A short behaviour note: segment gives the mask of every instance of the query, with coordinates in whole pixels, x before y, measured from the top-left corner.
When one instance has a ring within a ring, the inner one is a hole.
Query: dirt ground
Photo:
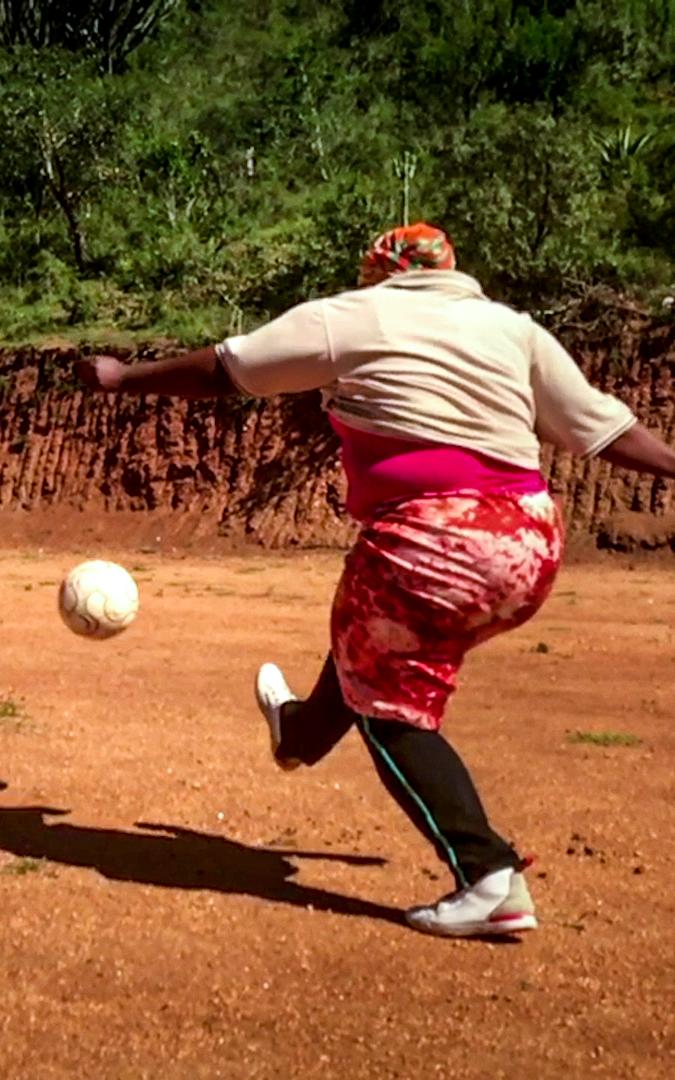
[[[212,560],[105,551],[133,571],[141,587],[142,613],[128,632],[104,644],[78,640],[61,625],[55,611],[56,584],[81,553],[0,550],[0,898],[3,914],[0,932],[0,1076],[5,1080],[271,1080],[277,1078],[368,1080],[650,1078],[675,1076],[673,885],[673,689],[675,670],[675,580],[670,569],[622,563],[567,567],[552,600],[535,621],[473,654],[444,728],[472,765],[496,825],[538,859],[529,873],[542,927],[518,944],[424,938],[401,924],[400,909],[450,889],[445,870],[380,788],[355,733],[317,768],[285,775],[274,768],[250,689],[258,662],[278,658],[299,692],[308,690],[327,644],[327,609],[341,560],[338,555],[232,556]],[[584,732],[634,736],[629,745],[583,741]]]

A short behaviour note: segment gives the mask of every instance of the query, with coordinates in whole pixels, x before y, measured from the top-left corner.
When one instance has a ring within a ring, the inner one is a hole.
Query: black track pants
[[[344,703],[333,659],[329,654],[314,690],[306,701],[285,706],[282,718],[282,736],[277,756],[297,758],[307,765],[314,764],[327,754],[355,723],[383,784],[416,827],[432,842],[439,856],[452,870],[460,886],[473,883],[488,872],[506,867],[520,868],[523,862],[512,847],[492,829],[470,775],[459,756],[440,733],[421,730],[402,722],[359,717]]]

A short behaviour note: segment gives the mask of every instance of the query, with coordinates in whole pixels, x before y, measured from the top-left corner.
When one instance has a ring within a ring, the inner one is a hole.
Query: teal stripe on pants
[[[446,854],[451,867],[462,887],[467,887],[468,883],[465,878],[460,867],[454,850],[439,828],[431,812],[422,799],[412,787],[386,749],[376,738],[373,734],[367,717],[361,717],[361,723],[363,731],[369,742],[374,748],[420,811],[431,833]]]

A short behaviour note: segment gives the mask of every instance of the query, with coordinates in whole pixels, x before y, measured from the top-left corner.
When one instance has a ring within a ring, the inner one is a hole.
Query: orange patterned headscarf
[[[363,257],[360,268],[358,282],[360,286],[374,285],[395,273],[415,269],[430,269],[453,270],[456,264],[452,240],[440,229],[421,222],[395,228],[379,236],[370,246]]]

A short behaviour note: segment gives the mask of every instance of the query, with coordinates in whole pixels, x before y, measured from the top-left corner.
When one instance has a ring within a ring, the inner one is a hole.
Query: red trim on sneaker
[[[520,911],[522,912],[515,912],[496,915],[490,915],[487,922],[496,923],[519,920],[529,915],[532,915],[532,912]]]

